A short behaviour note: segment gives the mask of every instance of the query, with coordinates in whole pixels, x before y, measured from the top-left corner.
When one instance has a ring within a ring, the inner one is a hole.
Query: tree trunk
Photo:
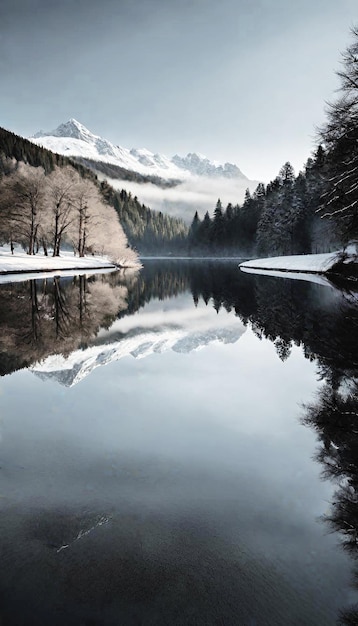
[[[59,256],[59,254],[58,247],[59,249],[58,243],[58,239],[59,235],[58,231],[59,221],[59,215],[57,214],[55,214],[55,225],[54,240],[53,253],[53,257],[58,256]]]

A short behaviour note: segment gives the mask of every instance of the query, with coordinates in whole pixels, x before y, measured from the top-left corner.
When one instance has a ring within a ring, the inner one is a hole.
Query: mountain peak
[[[229,163],[222,164],[216,161],[212,161],[202,154],[194,152],[192,153],[188,153],[185,157],[181,157],[177,154],[172,158],[172,162],[179,168],[186,170],[195,175],[200,176],[218,177],[247,179],[241,171],[235,164]]]
[[[72,118],[66,122],[59,125],[55,130],[48,134],[59,137],[69,137],[83,140],[88,141],[89,138],[93,138],[93,134],[83,125],[79,122],[73,118]]]

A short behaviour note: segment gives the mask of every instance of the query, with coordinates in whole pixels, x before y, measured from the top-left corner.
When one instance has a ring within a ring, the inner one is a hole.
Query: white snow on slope
[[[62,124],[54,130],[49,132],[39,131],[30,140],[52,151],[69,156],[79,156],[109,163],[146,175],[154,175],[166,178],[184,179],[192,174],[197,174],[205,176],[226,176],[231,178],[236,176],[246,179],[237,166],[229,163],[221,164],[210,160],[202,155],[191,153],[183,158],[176,156],[171,159],[163,155],[153,153],[145,148],[137,149],[129,149],[116,145],[101,137],[94,134],[78,121],[72,118],[67,122]]]
[[[146,175],[154,175],[167,179],[171,178],[182,180],[194,175],[208,177],[240,178],[245,181],[249,182],[236,165],[231,163],[221,163],[213,161],[198,153],[190,153],[184,157],[175,156],[171,158],[151,151],[145,148],[136,148],[128,149],[114,144],[88,130],[83,124],[72,118],[68,122],[61,124],[54,130],[49,132],[41,131],[28,139],[35,143],[65,156],[78,156],[117,165],[126,169]]]
[[[162,155],[157,155],[145,149],[131,150],[118,146],[99,136],[94,134],[78,121],[72,118],[67,122],[62,124],[54,130],[49,132],[41,131],[28,139],[33,142],[57,153],[67,156],[77,156],[113,164],[126,169],[146,175],[153,175],[168,178],[185,178],[185,173],[171,162],[168,158]]]

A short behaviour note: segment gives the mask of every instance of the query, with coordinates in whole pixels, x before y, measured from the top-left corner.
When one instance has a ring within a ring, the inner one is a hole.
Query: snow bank
[[[64,252],[58,257],[46,256],[39,254],[31,256],[17,249],[13,256],[7,246],[0,249],[0,274],[8,273],[31,272],[41,271],[44,272],[56,270],[74,270],[110,268],[114,269],[115,265],[106,257],[102,256],[78,257],[69,252]]]
[[[323,274],[330,270],[338,261],[342,260],[342,251],[330,252],[332,253],[285,256],[251,260],[243,262],[238,266],[243,269],[248,268],[255,270],[273,270],[286,272],[290,271],[295,272],[306,272]],[[354,250],[346,249],[344,263],[357,261],[357,257]]]
[[[2,246],[0,249],[0,276],[8,274],[40,273],[55,272],[56,274],[62,271],[68,274],[81,273],[86,273],[87,270],[102,270],[113,271],[118,267],[138,269],[142,267],[139,259],[121,258],[116,264],[111,261],[108,256],[102,255],[88,256],[82,257],[74,256],[72,252],[62,252],[59,257],[45,256],[43,254],[29,255],[24,252],[17,246],[12,256],[9,246]]]
[[[329,270],[338,260],[338,252],[332,253],[286,256],[257,259],[243,262],[238,266],[243,268],[260,269],[273,270],[302,272],[314,272],[323,273]]]

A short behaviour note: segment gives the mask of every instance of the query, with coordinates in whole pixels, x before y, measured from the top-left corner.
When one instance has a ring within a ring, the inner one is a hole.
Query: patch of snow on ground
[[[29,273],[33,275],[25,277],[27,278],[32,277],[36,271],[36,277],[40,277],[37,273],[46,273],[47,277],[51,273],[59,274],[61,272],[68,274],[89,273],[93,273],[93,270],[104,271],[113,270],[117,269],[107,256],[90,256],[82,257],[74,256],[72,252],[62,252],[59,257],[45,256],[43,254],[29,255],[17,247],[13,256],[8,246],[0,247],[0,282],[6,282],[6,275],[21,274],[20,280],[24,280],[24,274]],[[139,268],[141,266],[140,262],[127,261],[122,258],[121,265],[128,267]]]
[[[59,257],[45,256],[41,254],[29,255],[17,248],[13,256],[7,247],[0,247],[0,273],[9,272],[38,271],[54,270],[58,269],[63,270],[76,268],[81,269],[102,267],[105,268],[114,268],[114,264],[105,256],[93,256],[81,257],[75,256],[70,252],[63,252]]]
[[[329,271],[339,259],[340,252],[337,251],[332,253],[301,255],[286,256],[258,259],[243,262],[238,266],[241,268],[249,268],[253,269],[287,271],[302,272],[323,273]]]

